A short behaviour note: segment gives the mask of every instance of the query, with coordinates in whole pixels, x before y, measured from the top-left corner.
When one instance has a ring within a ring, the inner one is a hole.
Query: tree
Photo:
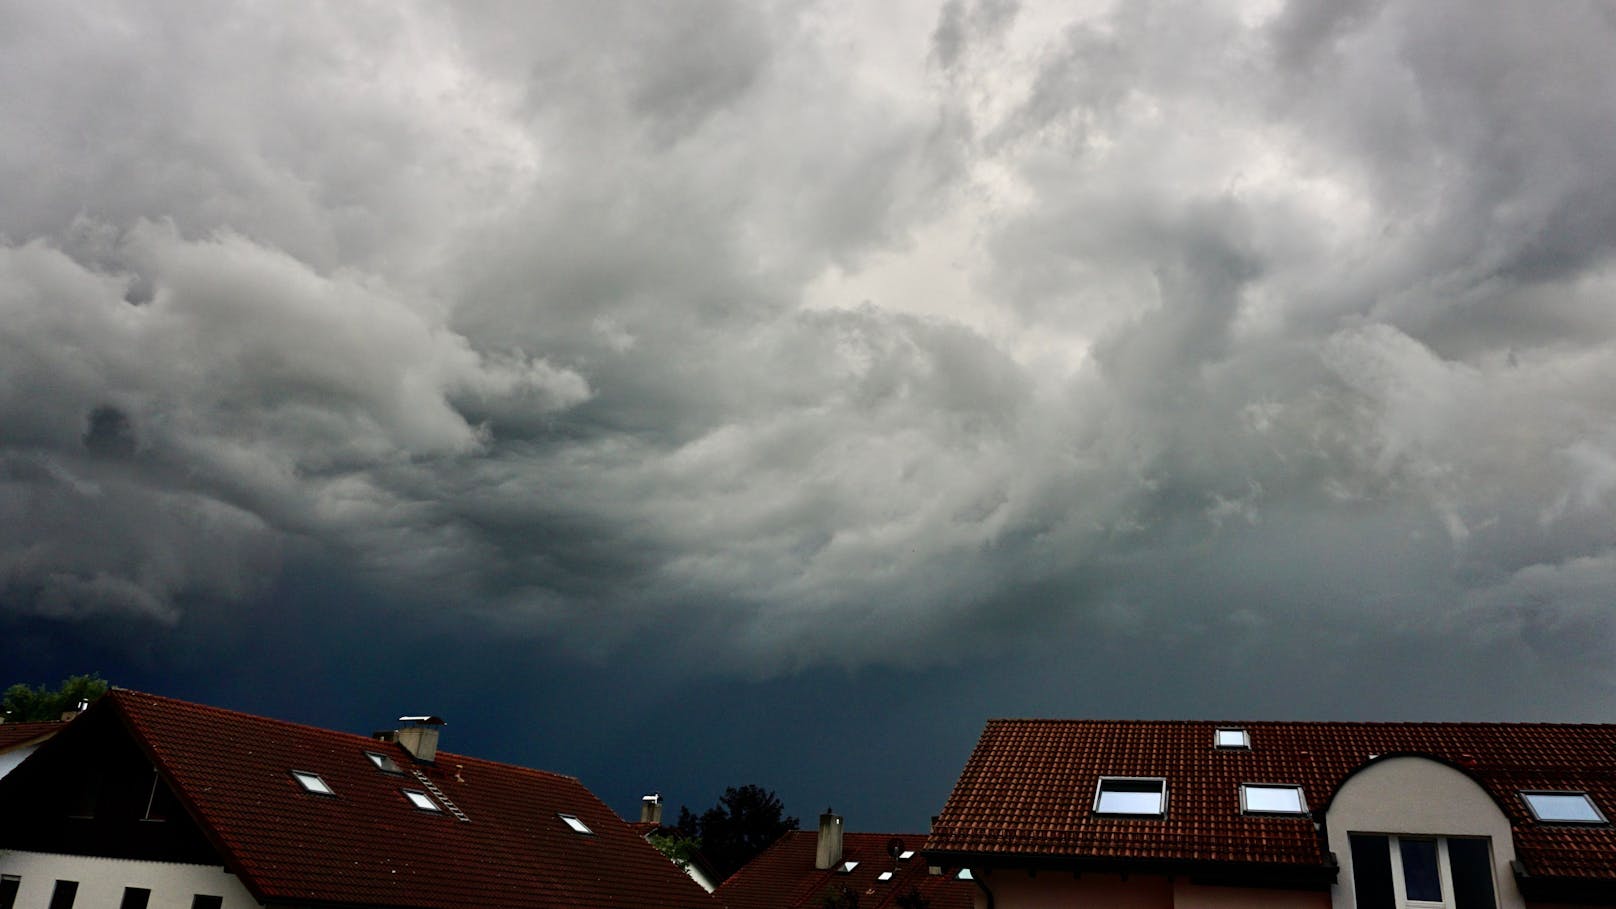
[[[680,832],[659,832],[651,833],[647,838],[658,850],[682,869],[687,869],[701,850],[701,844],[698,839]]]
[[[80,702],[90,703],[104,695],[110,685],[96,673],[88,675],[76,675],[64,680],[55,691],[44,685],[35,688],[23,683],[12,684],[0,698],[0,714],[6,722],[33,722],[58,720],[65,713],[77,710]]]
[[[773,791],[749,784],[744,786],[727,788],[717,805],[698,816],[682,805],[676,827],[681,836],[699,842],[701,852],[721,878],[726,879],[759,854],[786,832],[799,828],[798,818],[783,815],[783,805]]]

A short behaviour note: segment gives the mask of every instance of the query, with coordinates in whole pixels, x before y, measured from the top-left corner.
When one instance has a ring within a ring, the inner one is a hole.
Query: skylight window
[[[1251,748],[1249,735],[1246,730],[1239,728],[1218,728],[1215,733],[1215,747],[1222,749],[1247,749]]]
[[[401,791],[414,807],[426,811],[441,812],[441,807],[424,792],[406,789]]]
[[[893,872],[889,871],[885,871],[878,875],[877,880],[884,882],[892,880],[893,876]]]
[[[908,861],[914,856],[915,852],[914,850],[903,850],[897,858],[901,861]]]
[[[1099,782],[1093,809],[1095,814],[1106,815],[1161,818],[1165,816],[1167,801],[1167,790],[1165,778],[1102,777]]]
[[[1240,792],[1242,812],[1249,814],[1302,815],[1307,811],[1301,786],[1282,784],[1242,784]]]
[[[577,816],[563,813],[558,815],[568,827],[577,833],[587,835],[592,835],[593,831],[581,820]]]
[[[860,863],[857,861],[845,861],[839,870],[844,874],[849,874],[853,872]]]
[[[387,773],[403,775],[404,771],[390,756],[379,753],[366,751],[365,755],[377,769]]]
[[[1544,792],[1532,792],[1522,791],[1520,795],[1536,820],[1544,822],[1582,824],[1607,824],[1607,820],[1594,804],[1586,793],[1574,791]]]
[[[325,795],[334,795],[334,791],[318,774],[294,770],[290,772],[307,792]]]

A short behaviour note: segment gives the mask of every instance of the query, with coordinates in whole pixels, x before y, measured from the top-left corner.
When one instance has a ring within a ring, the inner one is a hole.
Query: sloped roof
[[[1005,859],[1052,858],[1203,862],[1245,862],[1298,867],[1326,865],[1326,848],[1309,817],[1241,815],[1239,797],[1241,782],[1301,784],[1308,806],[1319,819],[1343,780],[1378,756],[1405,753],[1429,756],[1457,767],[1485,788],[1512,823],[1517,855],[1532,876],[1616,880],[1616,828],[1546,824],[1535,821],[1518,795],[1522,790],[1584,790],[1607,817],[1616,818],[1616,725],[1454,723],[1186,722],[1003,719],[989,721],[927,841],[928,852]],[[1095,817],[1091,809],[1100,776],[1165,777],[1170,801],[1164,820]],[[1249,731],[1251,750],[1214,748],[1214,730],[1235,727]]]
[[[65,727],[66,723],[58,721],[48,721],[44,722],[14,723],[0,723],[0,752],[19,746],[37,742],[50,737]]]
[[[817,831],[788,831],[768,849],[725,881],[714,894],[729,909],[818,909],[826,892],[832,887],[847,886],[858,896],[860,909],[879,909],[896,905],[896,899],[914,889],[935,909],[971,909],[976,891],[974,884],[950,876],[930,875],[920,852],[926,836],[918,834],[843,833],[843,862],[859,862],[852,872],[816,869]],[[890,855],[889,844],[895,839],[903,843],[902,849],[916,851],[910,859],[896,862]],[[891,881],[877,880],[881,872],[894,872]]]
[[[225,856],[228,866],[259,900],[411,907],[714,907],[710,897],[644,840],[575,778],[439,751],[434,765],[417,762],[401,747],[359,735],[332,731],[126,690],[114,690],[91,710],[116,710],[180,799]],[[423,773],[468,819],[414,808],[400,790],[428,790],[414,773]],[[293,769],[318,774],[335,795],[310,794],[292,776]],[[383,773],[366,756],[366,751],[387,754],[406,774]],[[594,834],[575,834],[558,815],[575,814]]]

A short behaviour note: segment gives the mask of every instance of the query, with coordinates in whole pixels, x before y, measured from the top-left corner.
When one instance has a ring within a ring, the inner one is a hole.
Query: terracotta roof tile
[[[119,689],[95,707],[118,710],[180,798],[226,854],[229,866],[259,899],[414,907],[652,906],[712,909],[712,899],[574,778],[440,751],[434,764],[417,763],[402,747],[357,736]],[[423,773],[469,820],[413,808],[401,789],[427,790],[414,773]],[[326,797],[304,791],[289,771],[318,773],[336,794]],[[388,754],[407,773],[402,776],[379,771],[364,754],[368,751]],[[593,835],[574,834],[557,815],[574,814],[592,829]]]
[[[879,909],[896,905],[895,900],[912,889],[919,891],[933,909],[971,909],[976,891],[974,884],[948,876],[929,874],[925,860],[919,853],[926,836],[918,834],[843,833],[843,859],[859,863],[851,873],[816,869],[817,831],[789,831],[768,849],[725,881],[714,894],[729,909],[819,909],[825,894],[832,887],[847,886],[858,895],[860,909]],[[888,850],[893,839],[901,841],[905,850],[915,850],[915,855],[904,861],[894,861]],[[879,881],[880,873],[893,871],[892,880]]]
[[[22,745],[33,743],[50,737],[66,727],[66,723],[58,721],[49,721],[45,722],[15,723],[0,723],[0,752]]]
[[[1616,726],[1546,724],[995,720],[988,723],[927,841],[928,851],[989,855],[1242,862],[1314,867],[1326,863],[1323,844],[1308,817],[1241,815],[1238,785],[1253,782],[1300,784],[1309,809],[1321,813],[1342,781],[1377,755],[1412,753],[1427,755],[1464,769],[1488,791],[1512,823],[1518,856],[1532,875],[1616,879],[1616,828],[1555,825],[1535,822],[1518,795],[1523,789],[1585,790],[1607,817],[1616,818]],[[1094,817],[1091,809],[1100,776],[1166,777],[1170,804],[1164,820]],[[1245,728],[1251,736],[1251,750],[1214,748],[1215,728]]]

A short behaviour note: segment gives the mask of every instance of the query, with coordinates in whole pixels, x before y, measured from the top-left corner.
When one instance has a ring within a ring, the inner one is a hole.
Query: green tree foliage
[[[698,816],[682,805],[676,827],[680,836],[697,841],[704,856],[721,879],[726,879],[788,831],[798,829],[799,819],[784,815],[782,803],[772,790],[750,785],[727,788],[717,805]]]
[[[686,869],[700,852],[701,844],[696,838],[677,832],[655,832],[646,837],[657,849],[682,869]]]
[[[53,690],[44,685],[35,688],[23,683],[16,683],[7,688],[0,698],[0,713],[7,722],[34,722],[58,720],[64,713],[77,710],[80,701],[93,702],[107,692],[109,684],[96,673],[71,676]]]

